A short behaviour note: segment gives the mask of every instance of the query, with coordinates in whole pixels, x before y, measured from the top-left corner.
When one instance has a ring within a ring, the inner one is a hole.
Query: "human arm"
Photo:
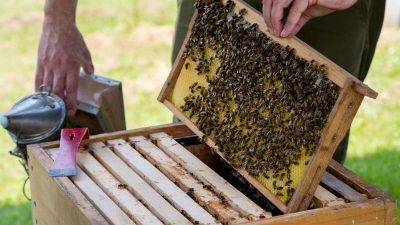
[[[343,10],[349,8],[357,2],[357,0],[263,0],[263,13],[264,19],[270,32],[277,36],[285,37],[294,35],[303,27],[306,22],[315,17],[323,16],[331,13],[337,10]],[[285,8],[290,7],[288,16],[285,24],[282,24],[282,20],[284,13]]]
[[[39,45],[35,84],[36,91],[42,84],[46,84],[52,87],[53,92],[59,96],[65,101],[69,115],[73,115],[77,107],[77,93],[79,73],[81,66],[86,73],[91,74],[95,71],[92,62],[90,53],[79,30],[75,24],[76,14],[77,0],[46,0],[44,11],[44,18],[41,37]]]

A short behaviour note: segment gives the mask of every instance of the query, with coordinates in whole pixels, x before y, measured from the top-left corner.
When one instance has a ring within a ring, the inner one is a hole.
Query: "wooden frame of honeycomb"
[[[312,155],[308,160],[305,167],[300,170],[302,174],[296,182],[294,192],[287,202],[283,201],[278,192],[270,187],[276,186],[274,179],[260,179],[249,174],[249,172],[242,168],[237,168],[237,171],[262,193],[277,207],[283,212],[288,213],[304,210],[308,207],[320,180],[331,159],[336,148],[348,130],[353,119],[365,95],[372,98],[377,98],[377,93],[366,85],[297,38],[278,38],[268,33],[266,26],[262,17],[259,13],[240,0],[228,1],[220,1],[225,5],[234,3],[232,8],[233,12],[241,17],[250,24],[257,24],[258,29],[272,40],[283,46],[288,46],[295,50],[295,54],[299,57],[307,61],[313,61],[324,66],[325,74],[327,78],[339,87],[339,94],[323,128],[317,145]],[[218,147],[212,137],[207,137],[203,131],[197,126],[195,121],[182,111],[182,104],[178,104],[175,97],[182,87],[181,82],[183,71],[187,69],[188,65],[188,56],[186,47],[190,40],[195,22],[199,14],[196,12],[192,19],[190,27],[183,46],[174,64],[171,72],[159,96],[158,100],[163,103],[182,121],[200,137],[204,137],[204,141],[218,154],[222,157],[226,159],[222,149]],[[199,63],[195,61],[197,69],[199,67]],[[195,78],[192,83],[197,82]]]

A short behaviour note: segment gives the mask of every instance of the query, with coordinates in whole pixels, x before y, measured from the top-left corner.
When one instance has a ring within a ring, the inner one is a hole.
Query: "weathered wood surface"
[[[109,196],[105,193],[101,189],[84,171],[77,167],[77,175],[70,178],[74,183],[80,190],[102,213],[110,222],[111,224],[131,225],[135,224],[113,201]],[[47,152],[53,160],[57,157],[58,149],[51,149],[47,151]],[[62,204],[61,202],[58,204]]]
[[[343,199],[336,196],[324,188],[320,186],[318,186],[314,196],[314,201],[317,205],[317,208],[329,207],[330,206],[344,205],[346,204],[344,200]]]
[[[126,184],[126,188],[130,191],[150,209],[152,213],[158,217],[162,222],[169,224],[191,224],[189,220],[187,219],[170,204],[158,193],[149,185],[137,174],[131,169],[107,147],[104,143],[100,142],[89,143],[89,148],[93,153],[97,160],[104,166],[122,183]]]
[[[334,107],[328,118],[328,121],[322,133],[321,138],[316,150],[311,159],[307,167],[303,177],[287,207],[286,213],[289,213],[306,210],[325,171],[333,155],[336,148],[348,130],[355,115],[364,97],[364,96],[358,93],[353,90],[353,82],[349,81],[342,90]]]
[[[375,187],[367,182],[363,179],[354,173],[350,171],[334,160],[331,160],[329,165],[328,172],[358,191],[366,195],[370,198],[380,199],[384,202],[385,220],[385,225],[397,225],[396,208],[397,210],[396,200],[392,198],[384,192]]]
[[[213,216],[212,216],[192,199],[153,165],[149,162],[125,141],[121,139],[107,141],[107,143],[113,146],[114,152],[122,159],[138,174],[171,203],[181,212],[185,212],[186,215],[191,218],[191,222],[199,224],[219,224]]]
[[[147,136],[152,133],[159,132],[166,132],[175,137],[181,137],[195,134],[184,124],[179,122],[180,123],[174,123],[148,127],[134,129],[109,133],[95,135],[90,137],[90,139],[81,141],[81,146],[84,146],[89,143],[94,142],[106,142],[107,140],[118,139],[122,139],[126,140],[129,136],[140,135]],[[54,148],[59,146],[59,141],[53,141],[51,142],[47,142],[39,144],[43,149]]]
[[[337,178],[331,174],[327,172],[325,172],[321,180],[321,181],[328,190],[343,197],[345,199],[351,202],[360,202],[365,201],[368,199],[365,195],[361,194],[342,181]]]
[[[32,204],[33,214],[33,224],[46,224],[50,225],[57,224],[65,225],[70,224],[111,224],[104,217],[73,183],[70,179],[65,177],[50,178],[46,175],[52,162],[51,158],[46,153],[48,149],[42,149],[40,145],[28,145],[29,167],[31,178]],[[345,205],[328,207],[277,216],[264,220],[247,223],[248,224],[298,224],[302,225],[320,224],[324,225],[333,224],[341,225],[350,224],[358,224],[365,225],[377,224],[396,225],[396,201],[385,193],[362,179],[333,160],[329,163],[328,172],[351,188],[362,194],[364,194],[370,199],[360,202],[346,203]],[[118,138],[126,138],[130,136],[154,133],[151,127],[139,129],[137,134],[134,130],[125,132],[122,136],[118,135]],[[181,134],[187,132],[188,136],[192,132],[181,125],[168,125],[168,130],[161,129],[161,131],[168,132],[175,129],[174,134]],[[159,126],[155,132],[160,132]],[[108,140],[105,136],[103,140]]]
[[[105,168],[88,152],[84,151],[78,151],[78,164],[87,174],[124,212],[132,219],[138,224],[144,225],[149,224],[159,225],[164,224],[156,217],[135,197],[125,188],[123,183],[120,182]]]
[[[149,140],[142,136],[128,138],[138,151],[144,155],[152,164],[157,166],[161,171],[178,185],[182,189],[192,196],[200,204],[206,208],[210,212],[217,216],[220,221],[224,223],[240,223],[248,221],[244,218],[242,218],[238,212],[234,210],[228,205],[221,201],[216,194],[209,190],[200,182],[193,177],[190,173],[185,170],[177,163],[169,157],[161,150]]]
[[[48,171],[53,161],[38,144],[33,145],[29,145],[27,149],[29,162],[30,183],[32,199],[32,224],[55,225],[53,224],[64,225],[78,224],[85,225],[108,225],[110,224],[87,199],[77,187],[73,184],[69,178],[65,177],[55,177],[53,178],[48,176]]]
[[[243,169],[239,169],[232,167],[242,176],[253,186],[269,200],[280,210],[284,212],[287,211],[287,206],[280,200],[269,190],[253,177],[249,173]],[[198,129],[192,121],[191,121],[180,111],[170,102],[168,100],[164,100],[164,104],[168,109],[184,123],[196,134],[200,137],[204,137],[204,133]],[[229,164],[229,162],[224,158],[224,154],[220,151],[218,146],[209,138],[206,138],[205,143],[216,153],[224,160]]]
[[[287,214],[260,221],[248,223],[248,225],[289,225],[293,224],[298,225],[353,225],[351,224],[360,225],[386,225],[385,220],[385,213],[383,200],[374,199],[361,203],[349,203],[345,205],[341,205],[311,210],[302,211],[300,212]],[[395,225],[394,223],[389,225]]]
[[[257,220],[261,217],[271,217],[271,214],[266,212],[262,208],[258,206],[220,176],[214,171],[209,168],[205,163],[201,161],[177,142],[170,136],[163,132],[152,134],[149,136],[156,141],[158,146],[172,158],[183,166],[187,170],[192,173],[205,184],[211,186],[213,190],[214,190],[224,197],[227,202],[234,208],[253,220]]]

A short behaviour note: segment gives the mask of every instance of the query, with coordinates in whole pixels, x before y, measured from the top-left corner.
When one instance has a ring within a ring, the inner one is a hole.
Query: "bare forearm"
[[[43,23],[43,28],[39,45],[35,84],[37,91],[41,84],[46,84],[50,86],[55,94],[64,99],[67,107],[69,115],[73,115],[77,107],[77,92],[79,72],[81,66],[88,75],[94,73],[94,67],[92,62],[90,53],[75,22],[76,16],[77,0],[46,0],[44,11],[45,16]]]
[[[71,24],[75,25],[76,13],[77,4],[77,0],[46,0],[44,10],[44,25],[49,25],[56,24],[58,28],[59,27],[65,25],[71,25]]]

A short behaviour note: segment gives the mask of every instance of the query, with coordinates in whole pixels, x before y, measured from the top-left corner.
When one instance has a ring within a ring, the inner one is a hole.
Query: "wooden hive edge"
[[[137,225],[128,215],[130,213],[124,211],[121,206],[114,201],[107,191],[100,187],[91,176],[79,166],[77,166],[77,174],[74,176],[68,177],[80,191],[98,210],[111,224],[116,224]],[[46,153],[54,160],[58,157],[59,148],[47,149]]]
[[[33,223],[42,223],[66,225],[73,220],[79,220],[80,225],[81,224],[104,225],[109,223],[103,216],[72,182],[68,177],[56,177],[52,178],[47,175],[49,169],[53,161],[39,144],[27,145],[28,159],[29,157],[30,180],[32,193],[33,207]],[[36,202],[35,199],[40,197],[42,191],[46,191],[46,200],[41,202]],[[44,209],[48,209],[45,213],[37,211],[36,207]],[[40,189],[40,193],[36,193],[36,188]],[[69,210],[68,212],[61,210],[65,208]],[[40,188],[40,185],[45,185],[45,187]],[[50,187],[51,191],[47,190],[45,189]],[[57,206],[63,203],[63,207]],[[51,199],[57,199],[56,201],[52,201]],[[71,217],[71,213],[76,216]]]
[[[284,225],[288,224],[305,225],[315,224],[322,225],[329,225],[334,224],[338,225],[359,224],[363,225],[372,224],[385,224],[396,225],[391,223],[386,223],[386,210],[384,201],[380,199],[370,199],[364,202],[359,202],[349,203],[342,205],[338,205],[322,208],[297,212],[278,216],[265,220],[247,223],[249,225]]]
[[[128,137],[132,135],[140,135],[147,136],[154,132],[167,132],[176,137],[192,135],[193,133],[185,124],[181,123],[169,123],[171,124],[166,124],[148,127],[132,129],[127,130],[101,134],[90,136],[90,138],[81,142],[82,147],[83,146],[91,142],[104,142],[108,140],[115,139],[120,139],[127,140]],[[54,148],[59,146],[59,141],[52,141],[50,142],[46,142],[38,144],[42,149]]]
[[[360,202],[364,201],[368,199],[366,195],[361,193],[360,193],[344,182],[334,176],[328,172],[325,172],[321,180],[322,185],[331,192],[340,196],[343,196],[343,198],[351,202]]]
[[[338,98],[330,114],[323,130],[318,144],[315,151],[312,156],[303,176],[301,182],[295,192],[292,199],[289,203],[286,213],[290,213],[307,209],[313,195],[337,147],[349,128],[354,117],[364,97],[364,96],[354,91],[354,81],[348,81],[342,89]]]
[[[397,225],[397,220],[396,215],[397,203],[396,199],[393,198],[381,190],[380,190],[367,182],[362,178],[349,170],[334,160],[331,160],[328,168],[328,172],[351,187],[360,192],[367,195],[367,197],[382,200],[385,206],[385,225]]]
[[[333,160],[329,163],[328,172],[359,192],[367,194],[372,199],[368,199],[364,202],[358,202],[346,203],[344,207],[336,206],[304,211],[297,213],[293,213],[274,217],[265,221],[264,220],[257,223],[247,223],[250,224],[281,224],[280,221],[285,221],[288,219],[295,221],[302,221],[303,216],[310,216],[310,218],[314,218],[316,214],[327,214],[336,213],[337,210],[349,209],[349,213],[356,211],[353,207],[359,209],[360,205],[368,207],[374,204],[383,204],[384,220],[386,224],[392,225],[396,224],[396,200],[392,198],[382,191],[364,181],[358,176]],[[150,134],[161,131],[169,132],[168,130],[173,131],[172,133],[181,135],[187,132],[186,136],[193,134],[183,124],[169,124],[171,125],[166,125],[136,129],[122,132],[122,137],[128,137],[134,135]],[[38,160],[47,171],[50,166],[49,156],[45,153],[46,149],[44,149],[38,144],[28,146],[28,151],[31,156]],[[75,188],[73,187],[68,187],[73,183],[67,178],[55,178],[54,180],[64,192],[75,194],[71,197],[83,195],[70,190]],[[90,224],[108,224],[98,211],[97,215],[93,216],[93,222]],[[97,211],[88,200],[83,199],[84,203],[86,201],[87,207],[81,202],[76,206],[83,208],[83,212],[86,210],[92,210]],[[103,140],[110,140],[116,137],[116,133],[121,137],[121,132],[116,132],[106,135],[100,135]],[[344,215],[344,212],[340,212],[337,216]],[[72,199],[73,203],[77,201],[76,199]],[[46,167],[46,161],[48,165]]]

